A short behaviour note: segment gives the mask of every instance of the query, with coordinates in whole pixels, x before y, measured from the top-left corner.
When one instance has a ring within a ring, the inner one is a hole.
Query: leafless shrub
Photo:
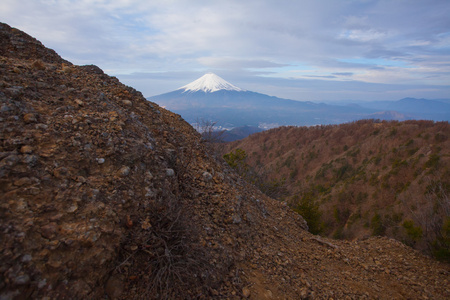
[[[411,213],[414,223],[420,226],[423,232],[423,241],[429,253],[433,253],[438,249],[449,247],[446,244],[448,237],[444,236],[443,226],[450,216],[450,200],[448,195],[448,191],[442,181],[426,177],[427,189],[423,198],[419,201],[420,197],[403,197],[402,200],[403,203]],[[411,199],[417,199],[412,204]]]
[[[186,213],[178,198],[172,195],[158,201],[153,202],[145,220],[137,220],[123,244],[122,255],[122,263],[116,267],[116,272],[124,274],[129,278],[140,278],[134,283],[140,286],[142,297],[149,299],[173,299],[178,298],[182,295],[189,295],[194,298],[207,296],[212,279],[219,277],[214,275],[216,271],[209,262],[209,256],[205,249],[201,247],[196,239],[198,235],[195,225],[187,218]],[[143,283],[147,288],[142,289]]]
[[[201,119],[197,119],[195,129],[201,134],[204,141],[208,143],[221,143],[223,142],[223,138],[224,130],[217,130],[217,122],[216,122],[209,120]]]
[[[220,157],[222,152],[224,143],[223,138],[225,131],[223,130],[218,130],[216,124],[218,123],[213,121],[202,119],[197,119],[194,127],[201,135],[203,141],[206,145],[210,154],[216,158]]]

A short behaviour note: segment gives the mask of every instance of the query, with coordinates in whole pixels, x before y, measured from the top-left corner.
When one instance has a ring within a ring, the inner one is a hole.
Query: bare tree
[[[436,252],[444,252],[449,253],[450,249],[448,232],[445,231],[446,222],[449,222],[450,218],[450,200],[448,195],[448,191],[440,180],[433,179],[429,177],[425,179],[428,183],[427,190],[421,202],[419,198],[410,196],[407,201],[406,197],[401,198],[403,203],[410,212],[414,222],[422,228],[423,234],[423,241],[428,249],[428,251],[436,255]]]
[[[210,120],[201,119],[197,118],[196,123],[194,127],[202,136],[203,140],[207,142],[208,143],[219,143],[223,142],[223,141],[222,137],[225,131],[223,130],[217,130],[216,124],[218,123]]]
[[[224,146],[223,143],[223,135],[226,130],[219,130],[216,126],[217,122],[209,120],[201,119],[197,119],[194,127],[201,135],[203,140],[207,146],[210,154],[217,158],[220,157]]]

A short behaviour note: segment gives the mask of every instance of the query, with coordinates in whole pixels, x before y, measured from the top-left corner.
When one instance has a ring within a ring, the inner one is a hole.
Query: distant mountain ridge
[[[179,114],[190,123],[194,123],[200,118],[214,121],[226,128],[232,128],[246,126],[260,127],[262,123],[266,124],[289,125],[307,125],[340,123],[353,120],[355,115],[363,116],[376,111],[359,107],[346,107],[315,103],[307,101],[298,101],[280,98],[242,89],[235,86],[216,75],[210,73],[183,87],[171,92],[147,98]]]
[[[397,101],[374,101],[361,104],[362,107],[365,107],[378,110],[386,110],[400,112],[404,114],[409,114],[411,119],[421,118],[434,120],[441,121],[450,120],[450,102],[446,102],[437,100],[422,99],[412,98],[404,98]]]
[[[304,101],[298,101],[280,98],[242,89],[230,83],[213,73],[208,73],[196,80],[174,91],[146,98],[156,103],[179,114],[187,121],[192,124],[201,119],[213,121],[223,128],[228,129],[246,126],[258,127],[263,128],[262,124],[271,124],[275,126],[290,125],[301,126],[337,124],[363,119],[400,120],[421,119],[439,121],[450,121],[450,102],[410,98],[405,98],[398,101],[383,101],[361,102],[344,105],[337,105]]]

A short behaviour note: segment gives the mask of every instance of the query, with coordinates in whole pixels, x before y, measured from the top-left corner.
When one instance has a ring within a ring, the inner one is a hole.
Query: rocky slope
[[[266,197],[245,182],[210,153],[194,130],[178,116],[145,100],[140,93],[120,83],[116,78],[105,75],[97,66],[73,66],[31,37],[5,24],[0,24],[0,133],[0,241],[0,299],[54,298],[59,299],[87,299],[212,298],[235,299],[247,297],[254,299],[345,298],[404,298],[445,299],[449,297],[449,266],[432,260],[393,240],[378,238],[348,242],[327,240],[309,234],[303,219],[281,203]]]

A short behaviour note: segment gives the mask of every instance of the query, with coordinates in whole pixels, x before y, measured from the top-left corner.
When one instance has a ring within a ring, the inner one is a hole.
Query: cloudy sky
[[[76,64],[95,64],[112,76],[150,96],[172,91],[196,79],[207,72],[213,72],[240,88],[291,99],[317,101],[356,100],[394,100],[406,97],[429,98],[450,98],[450,0],[230,0],[224,1],[174,0],[0,0],[0,21],[20,29],[37,38],[46,46],[55,50],[64,58]]]

